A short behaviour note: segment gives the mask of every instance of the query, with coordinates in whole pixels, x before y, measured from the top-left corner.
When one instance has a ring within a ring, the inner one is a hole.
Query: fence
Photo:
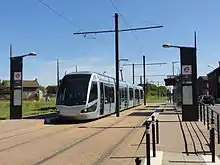
[[[220,135],[219,120],[220,114],[214,110],[209,106],[204,104],[205,103],[199,102],[198,105],[200,121],[204,123],[204,125],[207,125],[207,129],[210,130],[210,150],[212,154],[212,162],[215,162],[215,131],[217,134],[217,140],[219,145],[220,143]]]
[[[159,144],[159,121],[156,119],[155,121],[155,116],[152,115],[151,117],[151,121],[147,120],[145,122],[143,125],[145,126],[145,131],[143,135],[141,140],[137,149],[138,150],[146,134],[146,164],[149,165],[151,164],[150,155],[150,140],[151,142],[150,137],[150,127],[151,125],[152,135],[152,145],[153,157],[156,157],[156,144]],[[141,161],[139,157],[138,156],[135,160],[136,165],[140,165],[141,163]]]
[[[220,121],[219,123],[220,119],[220,114],[214,110],[209,106],[208,106],[201,102],[199,102],[198,104],[199,108],[198,106],[199,111],[200,121],[204,123],[204,125],[207,125],[207,129],[210,130],[211,126],[211,121],[214,120],[214,130],[215,130],[217,134],[217,140],[219,145],[220,143]]]

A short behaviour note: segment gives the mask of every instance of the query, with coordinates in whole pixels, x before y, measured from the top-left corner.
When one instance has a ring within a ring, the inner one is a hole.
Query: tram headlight
[[[85,113],[92,112],[96,111],[97,107],[97,103],[94,104],[88,108],[87,109],[83,109],[81,112],[81,113]]]

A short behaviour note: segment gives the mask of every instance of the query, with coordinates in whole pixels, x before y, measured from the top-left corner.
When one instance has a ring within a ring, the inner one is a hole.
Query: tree
[[[2,96],[7,93],[9,93],[8,82],[4,80],[0,80],[0,90],[1,96]]]

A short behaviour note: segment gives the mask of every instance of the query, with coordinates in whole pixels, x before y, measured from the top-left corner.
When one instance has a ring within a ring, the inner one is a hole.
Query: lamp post
[[[121,77],[122,82],[123,80],[123,66],[121,66],[120,69]],[[121,58],[120,60],[119,58],[119,63],[122,61],[130,61],[126,58]]]
[[[23,58],[27,56],[35,56],[38,54],[34,52],[33,52],[19,56],[13,56],[12,58],[12,46],[10,46],[10,119],[21,119],[22,117],[22,108],[23,84]]]
[[[198,117],[197,94],[197,89],[196,85],[197,75],[197,71],[196,52],[196,38],[195,40],[195,47],[187,47],[165,44],[162,46],[165,48],[176,48],[180,49],[180,54],[181,72],[180,77],[181,93],[181,97],[182,115],[182,120],[185,121],[198,121],[199,115]]]
[[[173,77],[175,73],[174,72],[174,65],[175,63],[179,63],[181,61],[172,61],[172,67]]]

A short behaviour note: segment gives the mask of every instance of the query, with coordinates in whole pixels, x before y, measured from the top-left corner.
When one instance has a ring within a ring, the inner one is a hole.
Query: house
[[[199,76],[197,80],[197,96],[204,95],[209,95],[209,89],[208,80],[208,76]]]
[[[33,80],[24,80],[23,83],[23,98],[26,99],[32,99],[40,97],[40,96],[37,95],[41,95],[42,91],[40,90],[39,89],[40,86],[37,80],[37,79]]]
[[[55,97],[57,92],[57,86],[55,85],[48,85],[46,88],[46,92],[48,96]]]
[[[44,91],[40,90],[40,86],[37,79],[33,79],[35,80],[23,80],[23,99],[35,99],[33,100],[37,99],[37,100],[42,98],[43,96],[43,92]],[[7,93],[6,92],[4,98],[9,99],[10,97],[10,81],[8,80],[6,80],[8,88],[9,88]]]
[[[215,69],[209,73],[207,74],[208,78],[209,92],[210,95],[214,96],[216,102],[219,102],[220,100],[220,64],[219,62],[219,67]]]

